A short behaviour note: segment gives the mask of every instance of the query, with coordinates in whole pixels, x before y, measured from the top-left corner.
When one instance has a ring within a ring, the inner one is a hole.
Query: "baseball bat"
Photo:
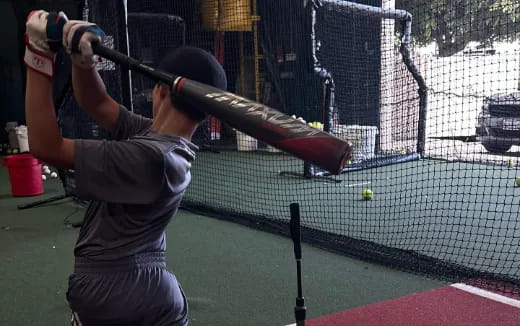
[[[352,151],[351,143],[314,128],[272,108],[226,91],[179,76],[174,75],[155,69],[117,51],[104,46],[96,41],[92,46],[95,54],[131,70],[138,72],[153,80],[162,82],[171,85],[172,96],[204,111],[240,131],[303,160],[311,163],[333,174],[340,174],[351,155]]]

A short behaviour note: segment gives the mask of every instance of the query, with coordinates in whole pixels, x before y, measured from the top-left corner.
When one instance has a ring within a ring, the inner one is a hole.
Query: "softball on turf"
[[[363,189],[362,196],[364,200],[371,200],[373,196],[373,192],[369,189],[365,189],[364,191]]]
[[[46,175],[43,174],[42,176],[42,180],[45,181],[47,179]]]
[[[57,173],[55,172],[53,172],[50,174],[51,178],[57,178]]]

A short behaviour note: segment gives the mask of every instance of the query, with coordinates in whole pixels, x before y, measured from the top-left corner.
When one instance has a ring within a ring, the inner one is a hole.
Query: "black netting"
[[[520,256],[519,187],[514,187],[518,172],[520,136],[520,48],[517,40],[519,35],[520,5],[513,1],[445,0],[441,1],[373,0],[359,4],[337,0],[306,1],[289,0],[128,1],[128,23],[131,54],[153,66],[166,49],[184,43],[210,50],[223,65],[227,73],[230,91],[262,102],[354,142],[354,155],[342,174],[333,176],[213,120],[203,125],[194,140],[202,148],[192,168],[193,179],[184,199],[184,208],[287,235],[290,203],[299,202],[302,209],[303,240],[346,254],[442,279],[471,281],[486,287],[520,293]],[[132,73],[134,110],[149,115],[149,90],[154,84]],[[361,196],[369,188],[374,196],[368,201]],[[109,29],[112,24],[100,22],[101,27]]]
[[[141,13],[129,12],[127,20],[128,26],[128,33],[130,49],[130,55],[149,66],[156,68],[163,56],[169,51],[185,44],[186,31],[185,22],[181,17],[169,14],[145,13]],[[132,73],[132,91],[134,107],[135,112],[148,117],[152,117],[151,95],[155,82],[137,73]]]
[[[59,125],[63,136],[68,138],[83,139],[100,139],[105,138],[107,134],[93,118],[79,106],[75,99],[72,91],[70,61],[68,55],[62,52],[57,56],[57,75],[55,85],[55,101],[58,112]],[[88,20],[97,24],[102,27],[106,34],[105,45],[125,53],[127,38],[126,34],[125,9],[123,2],[115,1],[87,0],[82,4],[82,17],[69,17],[73,19],[79,19]],[[114,99],[120,103],[128,105],[130,102],[128,97],[129,93],[128,85],[128,73],[121,71],[120,67],[109,61],[103,59],[96,67],[106,86],[108,92]],[[75,191],[74,170],[63,170],[58,174],[63,183],[66,194],[75,197]]]

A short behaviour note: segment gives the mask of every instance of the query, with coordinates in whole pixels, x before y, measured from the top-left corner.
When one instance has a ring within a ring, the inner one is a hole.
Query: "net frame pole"
[[[349,13],[354,14],[385,19],[393,19],[400,23],[402,35],[401,39],[400,52],[403,58],[403,62],[411,74],[418,85],[419,103],[419,113],[417,145],[416,149],[417,153],[423,156],[425,152],[426,132],[426,126],[428,99],[428,89],[425,80],[411,56],[411,52],[410,48],[412,24],[413,18],[411,13],[405,10],[397,9],[389,9],[356,3],[348,1],[328,0],[313,0],[313,14],[315,15],[316,9],[322,6],[327,5],[337,10]],[[314,52],[315,39],[313,37],[313,50]],[[315,53],[313,53],[313,60],[315,57]]]
[[[335,87],[334,80],[330,72],[320,65],[317,55],[319,48],[316,36],[316,11],[321,5],[318,0],[313,0],[311,8],[311,32],[312,52],[313,72],[323,80],[323,87],[325,91],[324,98],[324,108],[323,117],[324,131],[332,134],[334,127],[333,114],[335,102],[334,99],[334,93]]]
[[[311,34],[310,36],[312,45],[311,50],[313,66],[312,67],[314,73],[322,79],[323,99],[322,109],[323,131],[329,133],[333,133],[335,120],[334,111],[335,103],[334,94],[335,88],[334,81],[331,74],[326,69],[321,66],[317,57],[318,48],[318,44],[315,31],[316,19],[316,10],[322,5],[316,0],[311,0]],[[280,172],[279,175],[287,175],[309,179],[315,179],[339,183],[343,180],[333,178],[328,174],[319,171],[309,162],[303,161],[303,173],[301,174],[293,172]],[[308,2],[304,3],[304,7],[308,6]]]
[[[334,92],[335,88],[334,81],[331,74],[326,69],[321,66],[317,57],[318,48],[315,31],[316,19],[316,9],[321,5],[314,0],[311,0],[311,34],[310,36],[312,45],[311,50],[312,52],[313,72],[322,79],[323,95],[322,113],[323,131],[329,133],[333,133],[334,125],[334,106],[335,108]],[[319,175],[320,173],[316,171],[315,167],[310,162],[304,162],[303,167],[303,172],[302,176],[297,173],[281,173],[283,174],[297,176],[301,176],[308,179],[316,178],[329,181],[338,182],[342,180],[332,179],[328,176]],[[304,6],[308,6],[307,2]]]
[[[129,105],[128,109],[134,113],[133,100],[132,72],[128,69],[124,69],[126,70],[122,70],[122,75],[123,83],[122,87],[126,89],[123,90],[124,97],[127,97],[126,101],[128,106]],[[124,31],[125,43],[126,47],[125,51],[127,55],[130,55],[130,48],[128,28],[128,5],[127,0],[123,0],[124,22]]]

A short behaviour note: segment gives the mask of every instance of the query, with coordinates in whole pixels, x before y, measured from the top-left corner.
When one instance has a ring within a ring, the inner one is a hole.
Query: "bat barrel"
[[[183,79],[177,83],[174,96],[195,107],[201,108],[218,119],[222,120],[232,127],[266,143],[322,168],[334,174],[340,174],[352,153],[352,147],[350,143],[298,121],[272,108],[228,92],[188,79]]]
[[[92,44],[94,53],[134,71],[138,72],[154,80],[163,82],[172,86],[173,96],[187,103],[204,111],[234,128],[305,161],[313,164],[334,174],[340,174],[352,153],[352,145],[346,141],[306,125],[276,110],[269,107],[207,85],[158,70],[148,66],[115,50],[103,46],[98,41]]]

